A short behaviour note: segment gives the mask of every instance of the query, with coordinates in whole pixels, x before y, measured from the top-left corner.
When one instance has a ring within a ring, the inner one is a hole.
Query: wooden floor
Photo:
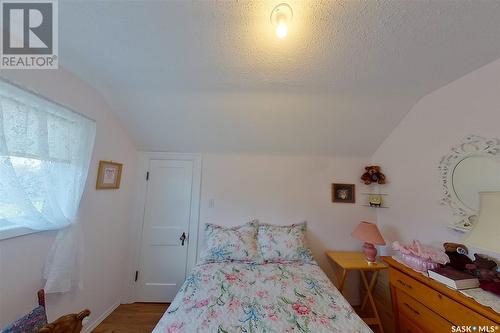
[[[148,303],[134,303],[132,304],[122,304],[105,319],[97,328],[92,331],[94,333],[150,333],[153,329],[170,304]]]
[[[151,303],[135,303],[131,304],[122,304],[105,319],[92,333],[150,333],[156,325],[159,320],[168,308],[169,304]],[[378,328],[371,327],[375,333],[379,332]]]

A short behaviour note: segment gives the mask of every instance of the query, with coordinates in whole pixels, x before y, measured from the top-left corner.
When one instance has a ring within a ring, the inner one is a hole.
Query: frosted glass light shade
[[[484,250],[500,253],[500,192],[480,192],[480,206],[479,217],[474,228],[467,234],[464,240],[467,245]]]

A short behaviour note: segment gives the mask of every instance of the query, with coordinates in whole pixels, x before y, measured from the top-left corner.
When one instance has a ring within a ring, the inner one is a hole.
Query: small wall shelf
[[[372,208],[391,208],[388,206],[371,206],[368,204],[362,204],[361,206]]]
[[[360,193],[365,197],[361,206],[373,208],[389,208],[391,207],[387,205],[387,201],[386,198],[388,198],[389,194],[387,193],[378,193],[376,192],[380,185],[377,185],[377,189],[376,187],[373,192],[373,189],[367,189],[365,191]],[[377,196],[384,197],[384,200],[381,200],[382,205],[380,206],[370,205],[370,196]]]

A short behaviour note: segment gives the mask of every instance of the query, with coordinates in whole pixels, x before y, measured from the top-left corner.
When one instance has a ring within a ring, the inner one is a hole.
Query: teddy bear
[[[384,184],[385,184],[386,180],[386,179],[385,175],[381,172],[381,170],[380,166],[366,166],[365,169],[365,173],[361,176],[361,180],[363,181],[365,185],[369,185],[373,183]]]
[[[456,269],[461,270],[465,270],[467,265],[472,264],[472,260],[467,256],[468,252],[467,247],[462,244],[446,242],[443,245],[446,254],[449,257],[450,261],[448,265]]]

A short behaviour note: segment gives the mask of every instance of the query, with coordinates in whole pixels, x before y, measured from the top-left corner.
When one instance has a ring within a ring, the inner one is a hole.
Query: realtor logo
[[[1,57],[0,68],[5,69],[58,69],[58,21],[57,0],[33,0],[29,1],[9,0],[1,0],[1,14],[2,26]]]

